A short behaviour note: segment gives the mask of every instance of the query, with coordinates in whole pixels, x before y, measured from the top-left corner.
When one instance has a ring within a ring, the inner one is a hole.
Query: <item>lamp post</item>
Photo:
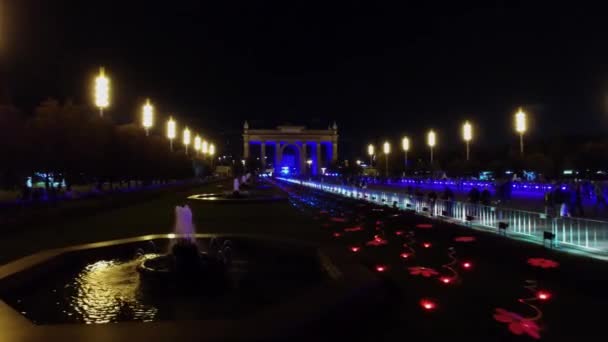
[[[520,139],[520,153],[523,157],[524,151],[524,145],[523,136],[526,131],[527,127],[526,122],[526,114],[520,107],[518,111],[515,115],[515,128],[517,133],[519,133]]]
[[[196,135],[194,139],[194,148],[196,152],[197,156],[199,155],[201,147],[201,139],[199,135]]]
[[[201,145],[201,153],[204,155],[208,154],[209,148],[209,144],[206,140],[202,140]]]
[[[408,165],[408,160],[407,155],[410,148],[410,142],[408,137],[403,137],[402,142],[402,148],[404,152],[404,170],[406,170]]]
[[[471,124],[467,121],[463,124],[463,132],[462,130],[464,140],[466,145],[466,160],[469,161],[470,157],[470,148],[469,146],[473,136],[473,133]]]
[[[390,151],[390,145],[388,141],[386,141],[383,145],[383,151],[385,155],[385,162],[386,170],[385,174],[388,179],[389,172],[388,169],[388,158]]]
[[[106,77],[105,72],[103,67],[101,66],[99,74],[95,79],[95,104],[99,109],[101,118],[103,115],[103,110],[109,106],[109,101],[110,81],[108,77]]]
[[[172,117],[170,117],[167,123],[167,137],[170,141],[170,150],[173,151],[173,139],[175,139],[176,135],[176,124]]]
[[[191,134],[190,130],[186,127],[183,132],[183,143],[185,147],[185,152],[187,156],[188,153],[188,148],[191,142]]]
[[[208,154],[210,155],[211,163],[211,168],[213,167],[214,161],[215,148],[214,144],[210,143],[208,147]]]
[[[433,149],[436,144],[436,135],[434,131],[432,130],[430,131],[429,132],[427,138],[427,143],[430,149],[430,160],[431,166],[433,163]]]
[[[369,144],[368,147],[368,154],[370,157],[370,167],[373,167],[373,161],[374,151],[375,149],[373,144]]]
[[[153,125],[153,113],[154,109],[149,100],[148,98],[146,104],[144,104],[142,111],[142,124],[145,129],[146,135],[147,136],[149,135],[149,131],[150,129]]]

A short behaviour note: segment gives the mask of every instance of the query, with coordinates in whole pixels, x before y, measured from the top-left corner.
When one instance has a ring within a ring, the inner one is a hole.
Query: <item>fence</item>
[[[608,253],[608,222],[570,217],[556,217],[540,213],[493,206],[488,206],[464,202],[440,200],[432,201],[422,198],[416,198],[410,195],[363,189],[347,186],[295,179],[285,178],[277,178],[281,180],[317,189],[347,197],[360,199],[382,205],[388,205],[441,219],[458,222],[499,233],[504,229],[515,235],[524,236],[541,243],[546,238],[552,237],[555,244],[561,244],[596,252]]]

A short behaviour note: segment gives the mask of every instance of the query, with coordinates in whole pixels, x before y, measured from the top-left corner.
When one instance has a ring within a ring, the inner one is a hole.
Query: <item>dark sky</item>
[[[90,101],[88,84],[99,66],[104,65],[111,75],[114,86],[112,113],[124,120],[134,117],[144,97],[150,97],[163,112],[175,112],[181,118],[199,126],[203,132],[238,132],[245,118],[256,128],[287,122],[324,127],[336,119],[346,149],[363,153],[364,145],[373,139],[397,138],[405,133],[414,138],[413,147],[421,146],[424,132],[432,127],[439,131],[439,146],[459,143],[459,127],[464,119],[471,119],[477,126],[478,143],[517,143],[512,131],[512,114],[521,105],[534,117],[529,138],[541,139],[562,134],[593,134],[608,130],[608,28],[604,9],[585,7],[574,2],[560,5],[556,2],[516,1],[466,3],[451,0],[446,6],[435,0],[428,5],[397,5],[376,1],[333,3],[326,1],[245,1],[121,1],[5,0],[0,8],[0,59],[6,84],[15,103],[27,109],[47,96]]]

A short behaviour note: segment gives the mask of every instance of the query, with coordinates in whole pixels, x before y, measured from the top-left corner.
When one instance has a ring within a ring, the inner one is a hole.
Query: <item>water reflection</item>
[[[139,286],[139,276],[135,267],[142,261],[138,259],[129,261],[105,260],[96,262],[85,267],[67,287],[72,289],[72,294],[68,300],[69,307],[66,313],[70,316],[75,315],[79,320],[88,324],[93,324],[115,322],[127,319],[132,320],[151,321],[155,319],[159,309],[142,302],[142,296]]]

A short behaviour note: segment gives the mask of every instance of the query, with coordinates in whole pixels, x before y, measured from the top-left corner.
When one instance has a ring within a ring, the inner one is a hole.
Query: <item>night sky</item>
[[[163,113],[171,112],[205,131],[236,138],[246,118],[254,128],[273,127],[284,122],[324,128],[336,119],[345,151],[363,154],[365,143],[408,134],[413,138],[413,149],[422,145],[424,132],[433,127],[439,132],[439,147],[459,143],[459,126],[467,118],[476,124],[476,143],[497,144],[518,143],[512,131],[512,115],[520,105],[533,117],[529,139],[544,139],[565,134],[596,134],[608,130],[608,28],[605,10],[550,2],[480,2],[467,5],[457,0],[446,6],[434,1],[428,7],[395,5],[373,1],[336,3],[307,1],[248,1],[241,4],[231,1],[119,1],[5,0],[0,8],[0,64],[5,89],[9,92],[13,103],[27,110],[46,97],[71,98],[83,103],[91,101],[89,83],[100,64],[106,66],[114,84],[112,114],[118,122],[134,120],[145,97],[150,97]]]

